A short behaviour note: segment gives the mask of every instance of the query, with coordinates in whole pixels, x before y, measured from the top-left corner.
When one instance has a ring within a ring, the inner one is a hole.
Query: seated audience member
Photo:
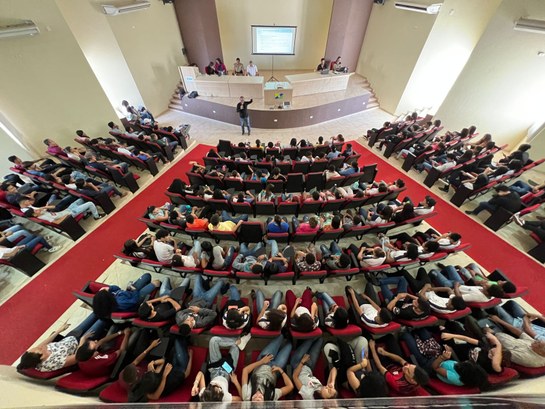
[[[376,328],[385,327],[392,321],[392,313],[386,308],[381,306],[372,284],[368,282],[366,285],[364,294],[356,293],[350,285],[345,288],[347,298],[350,305],[353,310],[355,316],[360,318],[365,325]]]
[[[120,356],[127,348],[131,332],[131,328],[125,328],[124,330],[120,330],[106,336],[96,341],[90,340],[88,337],[82,344],[81,342],[76,352],[75,357],[78,363],[79,370],[86,374],[94,376],[106,376],[111,374],[117,361]],[[113,349],[107,345],[120,336],[124,337],[118,349]]]
[[[109,174],[108,167],[111,167],[120,171],[125,175],[128,171],[128,164],[124,162],[105,160],[98,160],[94,154],[90,152],[87,152],[85,159],[90,167],[97,168],[95,169],[105,172]]]
[[[528,193],[532,192],[533,193],[538,193],[544,189],[545,189],[545,183],[539,184],[532,187],[531,185],[521,180],[517,180],[510,186],[509,187],[510,190],[518,194],[522,197],[523,196]]]
[[[414,213],[417,215],[423,215],[428,214],[434,211],[434,207],[436,204],[436,200],[429,196],[426,196],[424,201],[420,202],[418,205],[414,207]]]
[[[274,215],[274,219],[267,220],[267,232],[272,233],[285,233],[289,232],[289,225],[287,221],[286,217],[282,217],[278,215]]]
[[[501,208],[513,213],[520,211],[522,204],[520,197],[517,193],[510,191],[508,186],[504,185],[494,187],[497,193],[488,201],[479,202],[479,204],[474,210],[466,210],[465,213],[475,215],[479,214],[481,211],[486,210],[492,213]]]
[[[186,218],[186,228],[193,229],[205,229],[205,231],[208,227],[209,222],[207,218],[201,218],[196,214],[197,210],[196,208],[192,208],[192,210],[191,214],[187,215]]]
[[[492,285],[496,284],[500,286],[506,294],[512,294],[517,291],[517,287],[510,281],[499,271],[497,270],[486,276],[480,268],[474,263],[470,263],[464,268],[458,268],[459,273],[463,275],[467,280],[467,284],[472,285],[478,285],[484,282],[488,282],[488,285]]]
[[[332,399],[336,398],[338,393],[335,387],[337,372],[336,368],[331,369],[326,385],[322,385],[318,378],[314,377],[313,370],[319,358],[323,341],[321,337],[303,341],[293,354],[290,363],[293,370],[293,379],[295,387],[303,400],[314,400],[316,395],[323,399]]]
[[[241,299],[240,293],[236,286],[232,285],[229,287],[230,295],[228,300],[223,308],[222,314],[222,323],[225,328],[234,330],[238,329],[242,329],[251,324],[251,317],[250,308]]]
[[[290,324],[293,329],[300,332],[311,332],[318,327],[319,322],[317,302],[313,302],[313,295],[311,289],[307,287],[303,293],[301,298],[297,298],[291,289],[286,292],[286,302],[290,316]]]
[[[388,390],[384,376],[377,371],[373,369],[368,358],[368,341],[362,335],[347,342],[340,338],[337,338],[336,343],[328,342],[324,347],[324,353],[329,363],[337,369],[338,376],[337,383],[348,389],[353,391],[357,397],[362,398],[384,397],[388,395]]]
[[[159,297],[143,302],[138,309],[139,318],[146,321],[155,322],[168,321],[172,318],[174,318],[177,312],[181,310],[181,306],[180,303],[185,293],[189,287],[190,282],[190,278],[187,276],[174,293],[178,299],[171,298],[171,293],[173,292],[169,278],[165,278],[162,283],[159,292]]]
[[[14,225],[0,232],[0,259],[9,259],[24,249],[31,253],[39,245],[41,245],[43,249],[51,253],[58,251],[62,246],[52,246],[42,235],[34,234],[24,229],[21,225]],[[49,241],[51,238],[49,235],[48,237]]]
[[[324,172],[324,176],[326,180],[327,181],[333,178],[337,178],[341,176],[339,172],[338,173],[333,165],[330,165]]]
[[[204,328],[212,324],[215,320],[217,315],[216,312],[210,309],[219,294],[223,294],[227,291],[228,285],[224,279],[217,280],[207,291],[205,288],[205,281],[200,273],[196,278],[193,290],[193,296],[186,309],[178,311],[176,315],[176,322],[179,327],[179,333],[183,336],[188,336],[193,328]]]
[[[126,290],[122,290],[118,285],[112,285],[106,286],[96,293],[92,299],[93,312],[100,318],[104,319],[109,318],[113,312],[128,312],[137,311],[139,306],[154,290],[160,286],[160,281],[156,280],[151,281],[151,274],[145,273],[137,280],[128,286]]]
[[[441,272],[434,269],[429,272],[430,278],[440,286],[443,287],[453,288],[455,295],[463,298],[465,302],[486,302],[495,297],[501,298],[505,296],[504,290],[497,284],[492,284],[488,282],[481,282],[481,285],[472,286],[466,285],[458,272],[454,266],[443,266]]]
[[[453,290],[449,287],[433,287],[429,276],[424,268],[420,267],[417,272],[416,278],[414,277],[407,271],[403,269],[403,276],[407,281],[412,292],[422,297],[427,301],[428,301],[432,310],[441,313],[452,313],[458,310],[462,310],[466,308],[466,304],[462,297],[455,295]],[[444,293],[446,297],[439,295]]]
[[[492,310],[498,318],[495,319],[495,323],[500,323],[504,328],[506,324],[523,331],[531,337],[539,341],[545,341],[545,327],[541,324],[545,323],[545,319],[542,314],[526,312],[515,300],[510,300],[500,306],[496,306]]]
[[[28,199],[22,199],[19,204],[26,218],[27,217],[35,217],[52,223],[59,224],[63,222],[68,216],[76,217],[81,214],[85,215],[92,214],[95,220],[101,219],[104,216],[99,213],[95,204],[91,202],[86,202],[80,198],[70,204],[66,210],[55,212],[51,212],[50,209],[54,209],[55,206],[34,207]]]
[[[511,352],[511,362],[525,367],[536,368],[545,366],[545,341],[541,340],[537,340],[533,338],[524,331],[513,326],[502,320],[497,315],[489,315],[489,319],[509,332],[496,332],[495,336],[501,344],[504,350]]]
[[[503,164],[508,163],[512,160],[519,160],[521,161],[523,166],[527,164],[530,159],[528,150],[532,147],[531,146],[530,144],[521,144],[517,149],[517,150],[513,152],[509,155],[500,160],[499,163]]]
[[[432,367],[440,380],[448,384],[459,386],[464,386],[482,388],[487,385],[487,373],[476,363],[469,360],[460,363],[452,358],[452,349],[445,345],[445,351],[434,360]]]
[[[359,172],[359,167],[357,161],[353,161],[350,165],[347,166],[343,169],[339,171],[339,174],[342,176],[348,176]]]
[[[322,266],[320,261],[316,259],[316,255],[310,251],[305,252],[303,251],[295,251],[295,263],[298,270],[302,272],[313,271],[318,271],[322,269]]]
[[[115,195],[119,197],[125,197],[128,193],[119,191],[116,187],[107,183],[100,183],[98,186],[91,182],[87,182],[82,179],[76,179],[75,184],[78,191],[83,194],[90,197],[95,197],[102,193],[109,194],[111,191]]]
[[[240,271],[247,272],[251,272],[255,274],[262,274],[264,270],[264,266],[267,261],[266,251],[263,247],[263,243],[259,242],[251,249],[243,242],[240,247],[239,252],[233,263],[233,269]]]
[[[329,248],[323,244],[319,247],[322,254],[322,261],[328,269],[333,270],[340,270],[349,269],[351,266],[351,262],[350,258],[347,254],[343,253],[341,249],[335,241],[332,241]]]
[[[21,370],[33,368],[41,372],[50,372],[73,366],[77,363],[76,356],[76,349],[85,343],[87,339],[92,337],[95,339],[102,337],[107,330],[109,325],[109,321],[101,319],[95,314],[91,313],[86,319],[59,341],[55,342],[58,336],[71,325],[65,323],[41,343],[35,347],[31,348],[23,354],[17,368]]]
[[[8,157],[8,161],[12,162],[14,164],[14,168],[28,173],[35,176],[44,177],[48,174],[56,176],[61,176],[64,174],[69,174],[70,170],[57,163],[50,159],[39,159],[35,161],[23,161],[15,155],[11,155],[13,156]]]
[[[167,353],[167,358],[162,358],[152,361],[148,365],[147,372],[144,373],[139,381],[134,384],[128,394],[128,402],[145,402],[152,401],[171,394],[182,386],[185,380],[191,372],[193,351],[188,350],[187,339],[182,337],[178,337],[174,339],[174,345],[171,351]]]
[[[301,223],[294,217],[292,218],[292,222],[294,229],[296,233],[316,233],[320,229],[319,222],[317,218],[313,216],[309,218],[307,214],[303,218],[303,222]]]
[[[514,218],[515,222],[524,229],[532,232],[536,234],[541,240],[545,240],[545,221],[541,220],[526,220],[521,217],[519,213],[515,213]]]
[[[280,331],[285,325],[287,321],[287,306],[281,302],[282,300],[282,291],[278,290],[273,294],[270,301],[266,300],[262,291],[258,289],[256,292],[252,291],[252,296],[255,294],[256,307],[259,314],[256,320],[256,323],[260,328],[271,331]]]
[[[292,347],[291,343],[287,342],[282,335],[280,335],[269,342],[262,350],[257,358],[256,362],[244,367],[242,374],[242,399],[246,401],[275,401],[288,394],[293,390],[293,384],[290,377],[286,374],[285,370],[290,354]],[[284,385],[282,388],[275,388],[279,373],[282,378]]]
[[[227,73],[228,73],[225,65],[220,58],[216,58],[215,62],[214,67],[215,72],[219,75],[227,75]]]
[[[243,222],[248,220],[248,215],[243,215],[237,218],[230,217],[224,209],[221,216],[221,220],[219,215],[215,214],[210,217],[208,228],[209,230],[222,231],[236,231]]]
[[[357,259],[360,263],[360,267],[375,267],[384,264],[386,259],[386,255],[382,248],[378,247],[370,247],[364,242],[359,250],[354,244],[350,244],[349,248],[353,255],[355,253]]]
[[[424,297],[412,295],[407,293],[408,284],[404,277],[399,277],[393,276],[380,279],[379,283],[384,300],[387,304],[386,308],[392,313],[394,317],[406,320],[419,320],[427,317],[430,313],[430,304]],[[397,293],[395,297],[389,286],[393,284],[397,287]]]
[[[218,245],[213,246],[209,241],[204,241],[201,245],[201,267],[206,268],[211,268],[215,270],[223,270],[231,266],[233,259],[235,251],[235,247],[233,246],[223,248]]]
[[[132,239],[127,240],[124,244],[122,252],[126,255],[142,259],[156,259],[154,251],[153,246],[155,239],[154,235],[145,233],[136,240]]]
[[[211,337],[209,344],[209,358],[206,369],[209,373],[208,379],[210,380],[207,386],[206,381],[206,377],[203,371],[199,371],[194,382],[191,392],[191,396],[198,396],[201,402],[225,402],[240,401],[242,397],[233,395],[229,391],[229,380],[233,383],[237,391],[241,394],[242,390],[235,372],[239,357],[240,349],[243,351],[252,335],[248,334],[237,339],[230,337]],[[220,348],[228,348],[229,350],[227,357],[222,356]],[[231,372],[226,371],[224,362],[232,369]]]
[[[325,325],[332,328],[341,329],[346,328],[348,324],[348,313],[346,309],[338,305],[330,295],[326,292],[316,292],[315,294],[318,299],[322,301],[322,304],[325,315],[324,320]]]
[[[380,373],[384,376],[389,389],[399,395],[406,396],[414,395],[418,386],[425,386],[429,381],[429,376],[424,369],[408,362],[403,359],[400,347],[391,334],[389,334],[381,338],[381,343],[385,343],[386,347],[377,347],[374,339],[369,340],[369,347],[373,361]]]

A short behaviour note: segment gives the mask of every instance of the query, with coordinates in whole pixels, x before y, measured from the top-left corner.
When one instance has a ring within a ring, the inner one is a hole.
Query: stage
[[[287,109],[279,109],[277,105],[267,105],[264,98],[255,99],[249,107],[252,128],[273,129],[280,129],[293,128],[317,124],[374,108],[378,106],[372,90],[364,77],[355,73],[350,76],[346,90],[319,93],[310,95],[294,96],[291,103],[291,107]],[[235,109],[239,97],[214,97],[200,96],[192,100],[186,95],[181,99],[176,93],[171,100],[169,108],[179,111],[235,125],[239,125],[239,118]],[[274,76],[280,81],[287,81],[285,76],[304,73],[309,71],[275,71]],[[271,71],[260,71],[261,75],[267,79],[271,76]]]

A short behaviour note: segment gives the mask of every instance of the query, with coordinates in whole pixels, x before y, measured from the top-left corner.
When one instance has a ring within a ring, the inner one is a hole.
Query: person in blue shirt
[[[93,312],[100,318],[109,318],[113,312],[124,312],[137,311],[139,305],[157,288],[162,284],[159,280],[151,280],[151,274],[146,273],[133,283],[128,285],[126,290],[122,290],[118,285],[112,285],[104,287],[94,295],[92,302]]]
[[[278,215],[275,215],[273,220],[269,219],[267,222],[267,231],[270,233],[287,233],[289,230],[289,225],[286,218],[282,218]]]
[[[337,158],[340,154],[340,151],[339,153],[334,145],[331,148],[331,150],[327,155],[326,157],[328,160]]]
[[[359,172],[359,167],[357,161],[353,161],[350,165],[342,170],[338,171],[341,176],[348,176]]]

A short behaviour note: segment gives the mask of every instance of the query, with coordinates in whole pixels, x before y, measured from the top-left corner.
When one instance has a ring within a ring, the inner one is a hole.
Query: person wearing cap
[[[497,193],[489,200],[478,203],[480,204],[474,209],[465,211],[466,214],[475,215],[479,214],[481,211],[486,210],[493,213],[500,208],[503,208],[512,213],[520,211],[522,204],[520,197],[517,193],[510,191],[509,187],[505,185],[500,185],[495,188]]]
[[[434,211],[434,207],[436,204],[436,200],[431,197],[430,195],[426,196],[424,200],[417,205],[419,206],[414,207],[414,213],[417,215],[424,215],[430,213]]]

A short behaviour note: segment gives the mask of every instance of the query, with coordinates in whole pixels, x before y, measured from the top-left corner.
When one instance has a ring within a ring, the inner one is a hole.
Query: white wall
[[[436,16],[396,9],[393,1],[388,1],[383,5],[374,4],[372,10],[356,71],[368,79],[378,98],[381,108],[391,113],[396,113],[399,103],[435,21]]]
[[[427,113],[434,114],[442,103],[467,62],[486,27],[502,0],[490,0],[477,3],[473,0],[445,0],[412,73],[396,110],[396,114],[427,108]]]
[[[545,35],[513,31],[514,21],[523,16],[545,20],[545,6],[543,0],[504,0],[489,24],[464,69],[442,105],[437,112],[437,117],[441,118],[446,126],[451,129],[457,129],[474,122],[481,132],[490,132],[498,144],[516,145],[526,134],[528,128],[542,115],[545,104],[545,58],[536,56],[539,51],[545,51]]]
[[[251,58],[261,70],[270,70],[272,61],[270,56],[251,55],[252,46],[251,31],[251,25],[282,25],[297,26],[296,49],[294,56],[274,56],[274,68],[286,70],[294,69],[303,70],[314,70],[324,55],[332,10],[333,0],[235,0],[216,0],[216,5],[224,60],[228,70],[232,70],[233,63],[238,56],[246,66]],[[210,56],[211,62],[218,56]]]

